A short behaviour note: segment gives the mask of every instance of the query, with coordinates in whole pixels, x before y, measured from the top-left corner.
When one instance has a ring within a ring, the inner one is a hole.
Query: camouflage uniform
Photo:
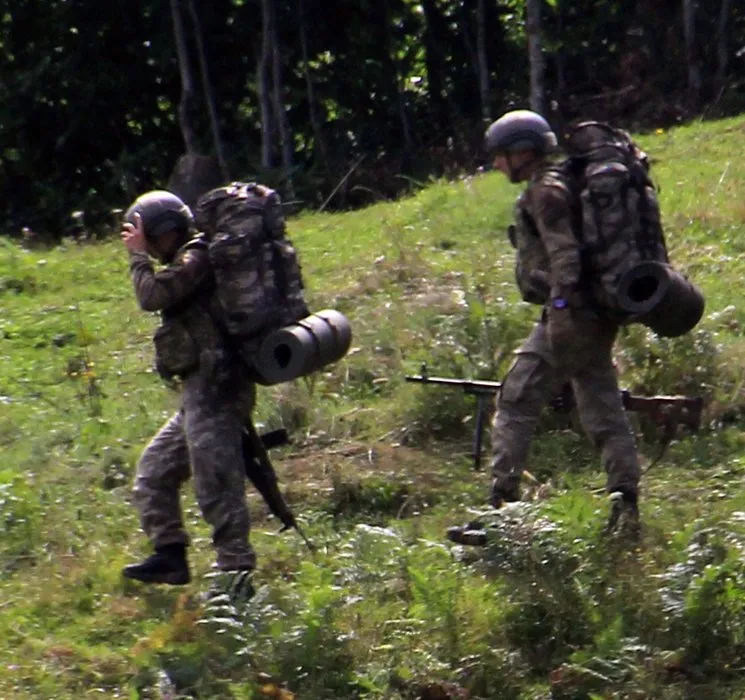
[[[181,485],[193,474],[196,498],[205,520],[211,525],[219,569],[252,569],[255,564],[255,554],[249,542],[249,516],[245,496],[245,467],[241,444],[241,428],[253,408],[255,385],[238,374],[239,369],[221,347],[221,335],[214,323],[210,305],[214,282],[205,246],[191,242],[178,251],[173,262],[161,271],[155,272],[146,253],[131,253],[130,269],[138,302],[144,310],[162,312],[165,327],[175,327],[193,341],[193,368],[183,373],[182,408],[169,419],[145,449],[138,463],[133,497],[145,532],[157,548],[173,544],[188,544],[181,511],[179,493]],[[156,359],[162,364],[169,358]]]
[[[553,310],[547,305],[540,321],[516,353],[516,359],[504,380],[498,400],[492,435],[493,500],[518,500],[520,477],[527,460],[532,435],[542,409],[570,380],[583,427],[599,450],[607,473],[607,490],[636,495],[640,472],[634,437],[623,408],[612,358],[612,347],[618,331],[618,322],[592,309],[582,291],[580,250],[573,228],[572,195],[556,166],[546,165],[535,173],[517,204],[515,237],[517,284],[525,301],[544,304],[551,298],[562,297],[570,301],[570,308],[560,310],[570,322],[572,332],[563,338],[561,347],[551,344],[548,320]]]

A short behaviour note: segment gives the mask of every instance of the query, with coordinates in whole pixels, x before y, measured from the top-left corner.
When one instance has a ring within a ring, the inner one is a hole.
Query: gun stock
[[[268,455],[267,449],[290,443],[285,429],[279,429],[262,435],[258,434],[253,423],[249,421],[242,432],[242,448],[245,465],[246,475],[263,498],[270,510],[283,524],[282,531],[292,528],[298,532],[310,550],[315,552],[315,548],[298,524],[292,512],[279,489],[277,477]]]
[[[703,397],[675,396],[660,395],[647,397],[633,395],[627,390],[622,390],[622,399],[625,410],[639,412],[649,416],[656,424],[674,429],[678,425],[683,425],[693,431],[697,431],[701,425],[704,402]]]

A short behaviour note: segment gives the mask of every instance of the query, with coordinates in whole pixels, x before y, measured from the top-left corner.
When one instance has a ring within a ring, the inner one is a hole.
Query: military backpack
[[[270,332],[308,316],[309,311],[304,298],[302,272],[295,249],[285,234],[285,228],[278,195],[271,189],[255,183],[235,183],[206,192],[197,202],[194,209],[196,228],[205,235],[216,284],[215,293],[221,324],[228,335],[236,339],[251,351],[257,349],[261,340]]]
[[[641,262],[650,261],[667,264],[668,256],[655,186],[650,177],[648,158],[626,132],[604,123],[591,121],[580,123],[569,131],[565,144],[568,155],[564,168],[577,203],[575,214],[583,258],[583,273],[595,299],[602,307],[619,309],[619,286],[625,273]]]

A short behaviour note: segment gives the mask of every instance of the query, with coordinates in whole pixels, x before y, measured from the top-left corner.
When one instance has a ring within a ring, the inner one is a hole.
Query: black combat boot
[[[458,544],[477,546],[487,546],[488,540],[486,525],[481,520],[473,520],[461,526],[453,526],[447,529],[446,534],[447,539]],[[520,501],[520,495],[519,490],[504,490],[497,487],[497,480],[493,479],[489,501],[491,508],[498,509],[507,503],[513,503]]]
[[[156,552],[141,563],[127,566],[121,571],[124,577],[147,583],[160,583],[174,585],[183,585],[189,583],[191,579],[186,554],[186,547],[182,544],[171,544],[156,548]]]
[[[615,539],[625,541],[631,544],[635,543],[640,539],[641,529],[638,507],[638,498],[636,493],[617,491],[610,494],[611,509],[608,522],[604,532]]]
[[[481,521],[473,521],[462,526],[453,526],[447,529],[446,534],[447,539],[456,544],[485,547],[488,543],[488,538],[485,526]]]
[[[520,501],[520,493],[518,488],[506,490],[497,486],[498,481],[495,478],[492,482],[490,497],[490,504],[492,508],[499,509],[506,503],[516,502]]]

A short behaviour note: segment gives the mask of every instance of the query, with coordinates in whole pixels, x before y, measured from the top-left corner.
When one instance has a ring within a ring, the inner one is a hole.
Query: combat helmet
[[[171,192],[163,190],[153,190],[138,197],[130,206],[125,213],[124,217],[127,222],[135,224],[134,214],[139,213],[143,223],[143,227],[146,238],[154,239],[174,229],[186,233],[193,225],[194,217],[190,208],[177,196]]]
[[[555,149],[557,145],[557,138],[545,118],[535,112],[528,110],[515,110],[506,113],[490,125],[485,133],[485,147],[488,154],[505,153],[526,150],[534,150],[540,153],[547,153]]]

